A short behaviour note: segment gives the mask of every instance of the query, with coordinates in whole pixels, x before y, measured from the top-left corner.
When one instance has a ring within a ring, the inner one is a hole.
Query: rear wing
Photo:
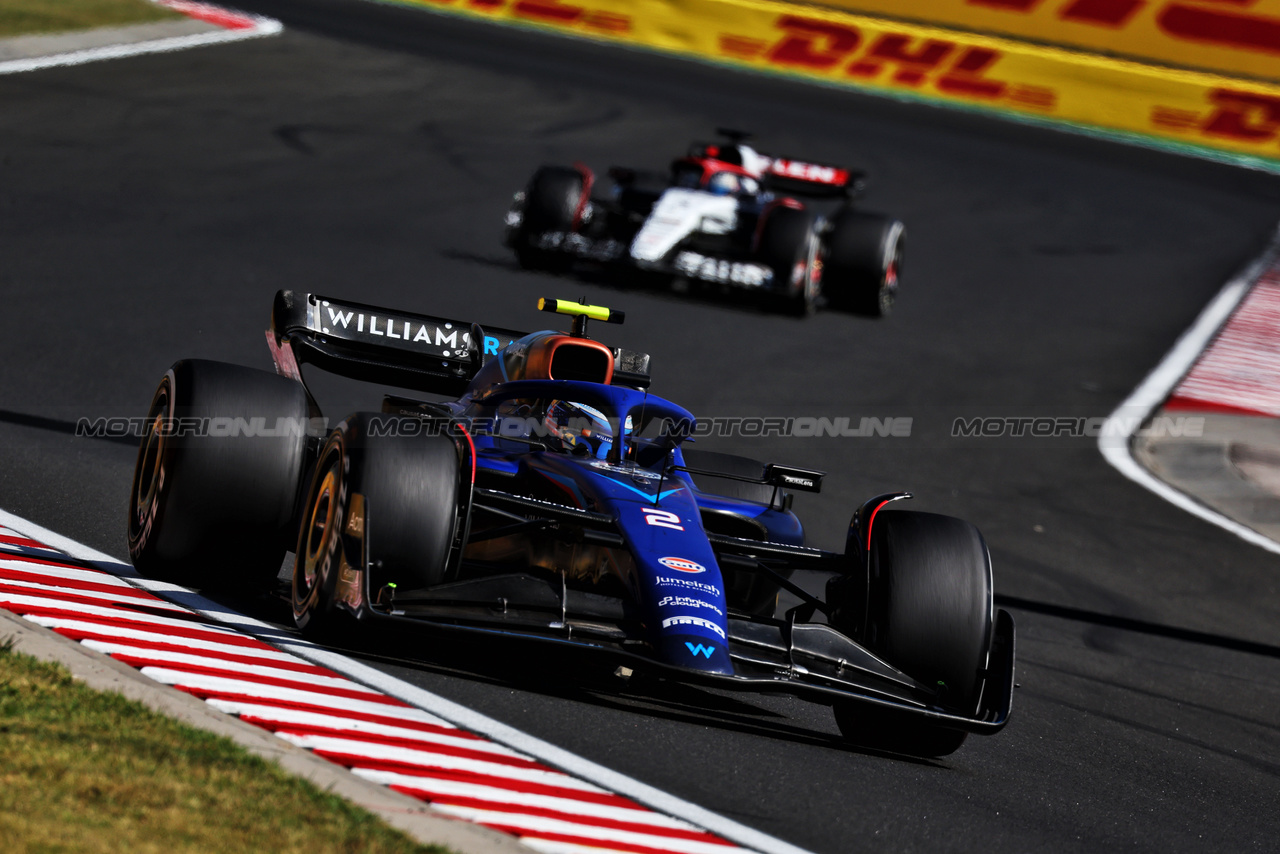
[[[462,396],[477,371],[503,348],[528,333],[468,322],[406,312],[318,295],[282,290],[275,295],[267,338],[278,373],[301,380],[300,364],[311,364],[322,370],[352,379],[449,396]],[[615,349],[615,384],[647,386],[649,382],[647,355]]]
[[[796,195],[857,197],[866,187],[866,173],[840,167],[766,155],[760,156],[767,164],[763,172],[763,180],[766,186],[776,191]]]
[[[503,347],[527,333],[493,327],[485,329],[471,323],[389,309],[312,294],[282,290],[276,293],[268,337],[279,373],[290,375],[287,363],[312,364],[325,371],[354,379],[446,395],[461,395],[480,366]],[[477,346],[472,346],[473,329],[476,334]]]

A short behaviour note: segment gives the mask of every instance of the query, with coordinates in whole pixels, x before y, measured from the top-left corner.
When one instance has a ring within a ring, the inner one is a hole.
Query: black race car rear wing
[[[766,155],[769,164],[762,177],[765,186],[777,192],[793,195],[857,197],[866,187],[866,173],[840,167]]]
[[[752,134],[744,131],[718,127],[717,133],[729,141],[729,145],[717,143],[694,143],[689,150],[689,157],[698,158],[711,157],[751,169],[762,168],[761,179],[767,189],[789,195],[797,195],[856,198],[866,187],[866,172],[831,165],[772,155],[756,151],[754,164],[744,162],[739,144],[751,138]]]
[[[511,341],[524,336],[524,332],[389,309],[312,294],[280,290],[274,299],[268,342],[279,373],[301,379],[299,366],[305,363],[344,377],[441,395],[458,396],[464,393],[478,369]],[[648,387],[648,355],[615,348],[615,384]]]

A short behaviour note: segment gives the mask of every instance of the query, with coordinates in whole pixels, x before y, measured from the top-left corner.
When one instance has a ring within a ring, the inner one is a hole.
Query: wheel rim
[[[158,498],[163,485],[164,475],[163,461],[166,455],[168,440],[166,427],[172,415],[169,380],[167,376],[162,382],[153,399],[148,416],[147,431],[140,445],[132,490],[132,514],[130,535],[131,545],[137,545],[148,529],[148,522],[154,515]]]
[[[803,299],[806,311],[812,308],[820,291],[822,270],[821,263],[817,253],[818,244],[816,240],[810,240],[805,262],[803,285]]]
[[[887,314],[893,305],[898,288],[900,260],[896,252],[885,269],[884,278],[879,293],[879,306],[882,314]]]
[[[160,460],[163,456],[166,444],[164,433],[164,415],[157,415],[150,422],[140,450],[138,489],[135,496],[135,511],[139,519],[145,518],[149,509],[153,505],[159,488],[160,474]]]
[[[327,468],[315,495],[306,529],[306,540],[300,557],[303,565],[301,598],[309,598],[320,582],[321,566],[329,551],[337,505],[338,474],[336,462]]]

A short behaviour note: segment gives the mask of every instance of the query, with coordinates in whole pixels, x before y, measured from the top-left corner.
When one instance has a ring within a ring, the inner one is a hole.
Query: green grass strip
[[[177,19],[185,16],[146,0],[0,0],[0,38],[24,35],[47,34]]]
[[[5,852],[130,852],[134,854],[177,854],[181,852],[370,852],[420,852],[448,854],[447,848],[421,846],[367,812],[296,778],[226,739],[178,723],[116,693],[99,693],[77,683],[64,668],[11,651],[11,641],[0,642],[0,838]]]

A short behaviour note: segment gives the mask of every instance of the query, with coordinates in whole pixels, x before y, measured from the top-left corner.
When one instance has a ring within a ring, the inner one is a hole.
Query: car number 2
[[[683,531],[684,527],[680,524],[681,520],[677,514],[667,511],[655,508],[647,508],[641,508],[648,525]]]

